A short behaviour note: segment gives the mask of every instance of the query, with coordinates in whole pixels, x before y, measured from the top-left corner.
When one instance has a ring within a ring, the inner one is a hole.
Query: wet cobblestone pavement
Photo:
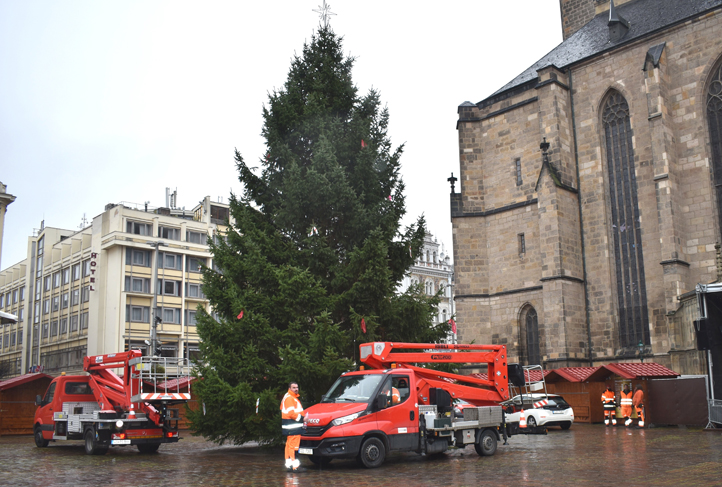
[[[492,457],[479,457],[471,447],[432,457],[424,457],[413,454],[394,454],[378,469],[370,470],[359,467],[353,460],[337,461],[322,469],[316,469],[306,459],[307,473],[287,474],[282,468],[282,451],[248,447],[218,446],[187,434],[180,443],[162,446],[158,454],[140,455],[135,448],[114,448],[102,457],[85,456],[81,442],[55,443],[44,449],[35,448],[32,437],[0,437],[0,485],[16,486],[93,485],[135,486],[182,485],[295,486],[366,486],[391,485],[395,487],[430,486],[498,486],[535,485],[545,487],[578,486],[722,486],[722,432],[675,428],[654,428],[643,430],[612,429],[599,425],[576,424],[568,431],[550,430],[548,435],[515,436]]]

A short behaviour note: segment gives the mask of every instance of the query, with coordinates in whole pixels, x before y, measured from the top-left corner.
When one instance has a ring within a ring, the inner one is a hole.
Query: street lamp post
[[[157,286],[158,282],[158,277],[159,247],[168,245],[158,240],[157,242],[150,242],[149,245],[155,249],[154,258],[153,286],[153,310],[151,322],[149,353],[150,357],[156,354],[158,344],[157,339],[157,325],[162,322],[162,317],[157,315],[158,303],[157,304],[158,294]]]

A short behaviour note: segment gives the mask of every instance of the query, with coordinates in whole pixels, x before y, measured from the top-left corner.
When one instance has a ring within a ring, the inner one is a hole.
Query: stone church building
[[[452,174],[451,210],[459,341],[509,345],[509,360],[553,368],[640,360],[659,362],[683,374],[705,373],[704,354],[695,350],[691,319],[679,319],[680,299],[698,284],[716,280],[715,243],[721,241],[722,199],[722,0],[560,0],[564,42],[493,94],[476,103],[465,102],[458,108],[459,194]]]

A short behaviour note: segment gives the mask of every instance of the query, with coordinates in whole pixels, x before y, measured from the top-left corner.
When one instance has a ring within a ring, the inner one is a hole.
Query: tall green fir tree
[[[343,55],[342,40],[328,27],[321,27],[293,60],[284,87],[271,93],[264,109],[263,133],[267,148],[256,169],[248,165],[237,150],[235,156],[243,191],[241,196],[230,195],[230,230],[210,243],[214,266],[204,270],[204,290],[214,313],[197,313],[201,355],[193,390],[202,406],[188,414],[197,433],[216,442],[247,442],[276,443],[281,437],[279,404],[289,381],[298,381],[304,406],[317,403],[340,373],[354,368],[360,343],[378,341],[437,342],[447,336],[449,325],[433,325],[438,297],[425,295],[417,287],[400,294],[399,285],[422,247],[425,223],[422,215],[409,227],[400,227],[405,211],[404,185],[399,175],[402,147],[393,148],[387,133],[389,115],[376,90],[360,97],[352,81],[353,58]]]

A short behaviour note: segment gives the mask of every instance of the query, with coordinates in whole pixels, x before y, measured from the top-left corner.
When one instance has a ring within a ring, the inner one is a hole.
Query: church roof
[[[610,15],[609,10],[598,15],[546,55],[489,97],[478,103],[480,107],[488,106],[504,98],[506,93],[515,88],[523,91],[534,86],[523,86],[527,83],[536,85],[538,70],[552,65],[558,68],[565,68],[577,62],[630,42],[713,9],[722,7],[722,0],[635,0],[615,8],[615,14],[624,18],[630,25],[629,31],[622,38],[615,42],[610,41],[609,28]]]

